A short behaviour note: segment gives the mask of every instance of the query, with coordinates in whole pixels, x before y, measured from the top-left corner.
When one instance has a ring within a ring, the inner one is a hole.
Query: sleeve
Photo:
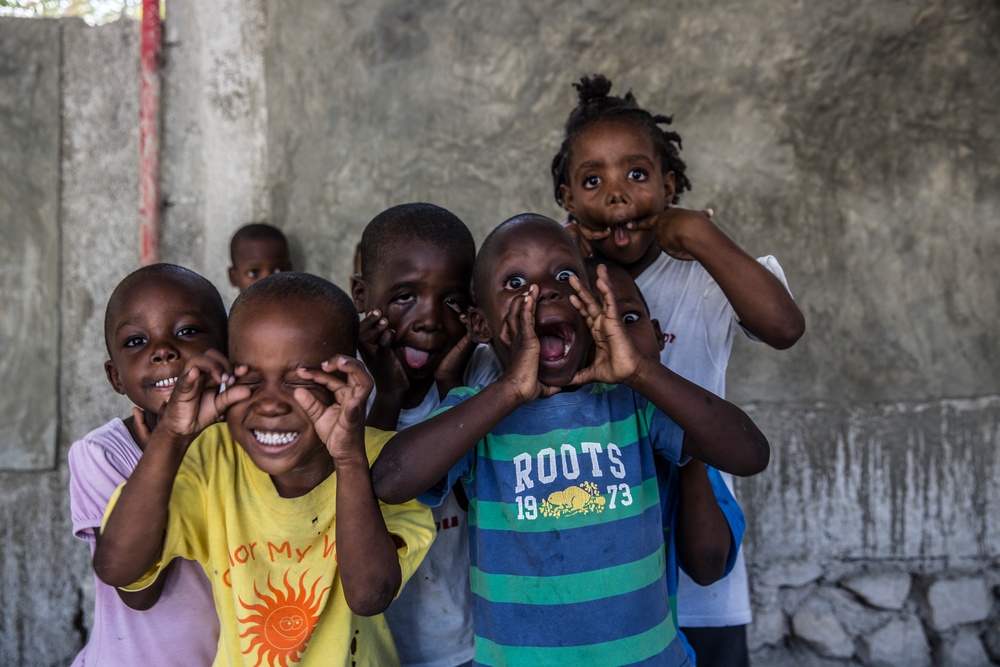
[[[73,443],[68,454],[70,475],[70,502],[72,525],[74,536],[82,540],[94,542],[94,529],[100,527],[108,504],[117,487],[126,481],[131,471],[131,466],[113,457],[109,450],[86,438]]]
[[[379,501],[380,509],[389,533],[400,538],[402,544],[397,550],[403,584],[409,580],[426,555],[436,535],[436,530],[432,514],[428,508],[415,500],[393,505]],[[377,458],[385,444],[395,433],[372,428],[366,428],[365,439],[369,465]]]
[[[479,344],[473,352],[465,371],[465,384],[470,387],[483,387],[501,377],[503,373],[502,367],[492,348],[487,344]]]
[[[436,483],[429,489],[417,497],[418,501],[428,507],[437,507],[441,505],[454,485],[461,479],[470,479],[474,467],[475,457],[475,448],[471,448],[448,472],[446,477]],[[470,398],[479,392],[479,388],[460,387],[450,391],[439,407],[431,416],[439,414]]]
[[[755,260],[763,266],[778,279],[791,297],[791,292],[782,268],[776,258],[770,255],[759,257]],[[740,325],[740,329],[750,341],[758,343],[764,342]],[[734,312],[733,317],[737,324],[739,324],[739,320]]]
[[[745,516],[738,502],[729,489],[721,473],[711,466],[706,466],[709,478],[718,503],[728,523],[732,538],[732,542],[725,567],[724,576],[728,575],[734,567],[746,527]]]
[[[684,432],[675,422],[646,399],[637,394],[633,394],[638,402],[636,412],[639,416],[642,424],[649,434],[654,453],[663,460],[683,466],[691,457],[684,454],[682,449]]]

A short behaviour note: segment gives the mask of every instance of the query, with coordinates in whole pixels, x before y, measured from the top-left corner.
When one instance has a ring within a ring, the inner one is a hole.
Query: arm
[[[589,323],[595,342],[595,358],[591,366],[580,371],[574,379],[574,384],[596,381],[625,384],[644,397],[676,423],[684,432],[683,452],[723,471],[743,476],[756,474],[766,468],[769,458],[769,446],[766,439],[749,417],[736,406],[688,381],[659,363],[641,356],[621,323],[615,300],[608,282],[606,268],[601,265],[598,269],[597,286],[603,296],[600,302],[574,276],[569,280],[578,294],[570,297]]]
[[[388,442],[372,468],[372,476],[377,496],[386,503],[400,503],[414,498],[444,478],[450,469],[501,421],[523,404],[543,395],[554,393],[554,389],[540,385],[537,378],[539,344],[534,331],[534,312],[538,288],[533,285],[527,292],[513,300],[505,320],[511,339],[511,363],[500,379],[491,383],[475,396],[448,410],[398,433]]]
[[[367,425],[381,430],[394,431],[397,427],[404,397],[409,387],[409,381],[404,370],[392,350],[394,332],[388,327],[388,323],[379,310],[373,310],[360,322],[358,345],[359,351],[364,362],[374,379],[376,393],[366,419]]]
[[[337,559],[346,601],[353,612],[364,617],[379,614],[388,607],[399,589],[402,579],[395,540],[388,531],[373,489],[364,438],[364,410],[373,382],[361,363],[355,359],[341,355],[323,363],[320,371],[299,370],[300,375],[324,386],[333,394],[334,402],[326,406],[305,388],[295,389],[295,398],[310,417],[333,459],[337,476],[336,501],[336,529]]]
[[[162,553],[169,501],[174,479],[188,446],[203,429],[215,421],[231,405],[250,396],[248,387],[234,387],[220,394],[217,387],[229,384],[233,376],[230,364],[218,351],[210,350],[205,354],[191,359],[186,366],[150,437],[145,450],[129,480],[122,488],[118,501],[105,523],[100,541],[95,550],[93,565],[96,575],[107,584],[118,587],[127,586],[141,579],[158,561]]]
[[[706,466],[698,460],[692,459],[678,469],[679,500],[675,528],[674,542],[679,562],[685,571],[699,585],[706,586],[720,579],[724,576],[733,541],[728,521],[720,506],[709,478]]]
[[[745,252],[712,222],[708,216],[701,212],[672,207],[660,214],[656,224],[657,242],[662,250],[673,257],[684,260],[698,260],[719,285],[745,328],[762,341],[778,349],[788,349],[803,335],[805,327],[804,316],[781,281],[768,270]]]
[[[139,591],[125,591],[120,588],[116,588],[117,593],[122,602],[131,609],[142,611],[152,608],[159,599],[163,591],[166,576],[159,576],[150,586]],[[100,545],[100,531],[95,529],[94,536],[96,545]],[[166,566],[169,568],[173,564]]]

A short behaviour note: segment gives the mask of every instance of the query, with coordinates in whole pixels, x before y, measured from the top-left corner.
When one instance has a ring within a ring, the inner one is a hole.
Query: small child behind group
[[[679,153],[681,136],[659,126],[672,123],[670,116],[654,115],[639,107],[631,91],[623,97],[610,96],[611,82],[603,76],[584,77],[577,85],[579,103],[566,120],[564,140],[551,165],[556,201],[569,212],[573,229],[584,251],[624,266],[649,302],[651,315],[660,320],[666,341],[660,360],[671,370],[719,396],[725,396],[725,375],[736,330],[780,350],[792,346],[804,332],[804,318],[790,295],[780,264],[771,256],[753,260],[703,213],[675,207],[681,192],[692,187]],[[741,553],[732,575],[705,589],[682,577],[678,597],[679,616],[686,635],[697,652],[699,667],[748,665],[746,625],[751,619],[746,570]]]
[[[457,386],[484,384],[498,375],[498,369],[488,346],[474,350],[467,334],[466,314],[471,303],[470,289],[475,251],[474,240],[466,225],[453,213],[432,204],[416,203],[395,206],[379,214],[366,226],[359,249],[362,255],[361,270],[352,281],[352,292],[359,312],[368,313],[361,323],[360,352],[376,383],[367,424],[385,430],[403,430],[429,417],[449,390]],[[468,515],[462,499],[452,491],[432,510],[438,534],[427,556],[399,598],[385,611],[403,666],[451,667],[468,663],[473,657],[472,607],[469,586]]]
[[[101,542],[101,522],[112,494],[132,473],[187,361],[209,350],[226,350],[226,312],[218,291],[209,281],[188,269],[168,264],[156,264],[136,270],[118,284],[106,307],[104,334],[109,360],[104,363],[108,381],[117,393],[126,395],[134,405],[133,416],[123,420],[116,418],[75,442],[69,450],[70,498],[74,535],[90,544],[91,554]],[[219,626],[208,579],[196,563],[180,562],[172,564],[154,587],[141,592],[126,593],[95,579],[95,614],[87,644],[76,657],[73,666],[162,665],[166,651],[170,652],[172,664],[211,665],[217,649]]]
[[[230,317],[230,360],[213,351],[188,361],[131,477],[112,500],[94,560],[95,571],[107,583],[138,591],[154,582],[166,564],[179,557],[198,561],[210,578],[222,628],[215,665],[346,665],[380,667],[399,663],[382,614],[422,560],[434,536],[429,510],[417,503],[384,507],[374,497],[369,465],[390,435],[364,426],[364,409],[373,382],[356,355],[359,317],[349,297],[330,282],[304,273],[280,273],[255,283],[236,299]]]
[[[473,289],[477,305],[470,312],[470,330],[476,342],[491,344],[503,367],[503,377],[482,389],[462,388],[450,392],[438,414],[393,436],[371,470],[377,496],[392,503],[417,496],[430,501],[445,495],[459,479],[469,498],[471,585],[474,596],[475,663],[519,665],[626,664],[690,665],[671,617],[668,598],[662,513],[654,458],[680,463],[691,455],[738,474],[756,474],[768,464],[768,441],[742,411],[642,356],[622,328],[615,301],[604,275],[597,283],[602,305],[590,294],[584,260],[569,233],[553,220],[527,213],[503,223],[487,237],[475,260]]]
[[[266,223],[256,222],[243,225],[233,236],[230,243],[231,265],[228,272],[231,285],[242,292],[258,280],[274,274],[293,270],[286,237],[279,229]]]
[[[690,459],[683,467],[657,459],[657,478],[660,489],[667,554],[667,587],[674,623],[678,622],[677,607],[678,573],[682,568],[699,586],[707,586],[729,574],[735,564],[746,525],[744,514],[719,472],[696,459]],[[658,362],[665,343],[658,320],[651,318],[647,303],[631,276],[619,265],[590,258],[586,262],[591,284],[597,284],[599,266],[605,266],[610,291],[614,294],[623,327],[644,357]],[[682,632],[682,639],[689,657],[695,662],[695,652]]]

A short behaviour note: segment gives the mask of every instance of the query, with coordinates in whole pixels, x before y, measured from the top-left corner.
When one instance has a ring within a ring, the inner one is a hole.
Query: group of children
[[[233,236],[231,282],[242,289],[228,316],[217,289],[190,270],[164,264],[142,268],[123,279],[108,301],[105,325],[108,381],[136,405],[129,420],[113,420],[73,445],[70,454],[73,531],[92,545],[98,593],[94,627],[75,664],[413,665],[732,664],[747,651],[738,631],[679,631],[690,595],[677,578],[685,571],[700,585],[718,581],[737,565],[744,518],[722,474],[753,475],[767,467],[769,443],[744,412],[721,398],[730,347],[737,328],[779,349],[793,344],[805,327],[775,260],[749,258],[705,214],[674,207],[679,191],[690,187],[678,154],[680,137],[659,127],[670,120],[641,110],[631,95],[612,97],[608,80],[597,75],[577,83],[580,98],[552,167],[557,201],[570,213],[565,224],[532,213],[513,217],[492,230],[479,250],[462,220],[433,204],[403,204],[377,215],[364,230],[350,295],[319,276],[292,272],[284,236],[267,225],[248,225]],[[721,642],[730,655],[713,657],[710,649]]]

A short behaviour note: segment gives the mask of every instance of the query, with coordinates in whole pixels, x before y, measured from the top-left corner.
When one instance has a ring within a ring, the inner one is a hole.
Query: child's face
[[[646,358],[659,361],[661,352],[664,346],[664,339],[658,321],[650,318],[648,309],[635,282],[621,266],[607,265],[608,277],[622,323],[639,351]]]
[[[137,283],[120,296],[108,330],[108,338],[111,357],[105,364],[106,375],[115,391],[126,396],[149,415],[158,415],[171,394],[178,376],[189,358],[211,349],[225,350],[224,312],[213,313],[222,307],[182,280],[158,275]]]
[[[239,242],[235,250],[233,259],[234,265],[229,270],[229,276],[231,284],[242,292],[254,283],[263,278],[279,272],[292,271],[292,266],[288,254],[287,245],[276,239],[246,239]]]
[[[296,371],[300,368],[319,369],[321,362],[339,353],[353,355],[355,351],[343,343],[332,317],[315,314],[307,307],[295,301],[286,303],[259,303],[247,305],[231,323],[230,338],[230,357],[234,365],[247,365],[247,372],[237,381],[253,390],[249,398],[229,408],[226,419],[232,434],[259,468],[270,475],[280,495],[300,495],[315,487],[333,471],[333,462],[324,443],[314,429],[310,420],[293,396],[295,388],[303,387],[312,392],[322,404],[331,405],[334,399],[325,387],[299,377]]]
[[[588,279],[579,251],[569,235],[554,221],[540,218],[510,227],[496,243],[490,258],[489,284],[476,290],[484,299],[473,311],[472,324],[480,342],[490,338],[501,362],[506,368],[510,361],[510,338],[505,332],[505,319],[514,297],[526,292],[531,284],[539,287],[535,315],[535,331],[540,343],[538,380],[545,385],[563,387],[569,385],[573,376],[585,363],[592,341],[584,319],[570,301],[569,296],[575,293],[569,282],[569,276],[575,274],[586,284]]]
[[[656,215],[666,209],[674,194],[673,172],[663,173],[660,158],[647,131],[626,122],[605,121],[590,126],[571,144],[568,183],[561,186],[561,192],[567,209],[582,227],[595,231],[611,230],[606,238],[593,242],[601,255],[628,268],[644,259],[653,260],[658,253],[654,230],[627,230],[625,224]]]
[[[443,358],[467,332],[466,324],[461,318],[467,311],[470,304],[471,260],[456,248],[442,248],[428,242],[417,241],[391,249],[375,275],[364,277],[361,294],[355,289],[355,298],[366,312],[378,308],[387,320],[389,328],[395,332],[393,348],[397,358],[411,380],[431,377]]]

